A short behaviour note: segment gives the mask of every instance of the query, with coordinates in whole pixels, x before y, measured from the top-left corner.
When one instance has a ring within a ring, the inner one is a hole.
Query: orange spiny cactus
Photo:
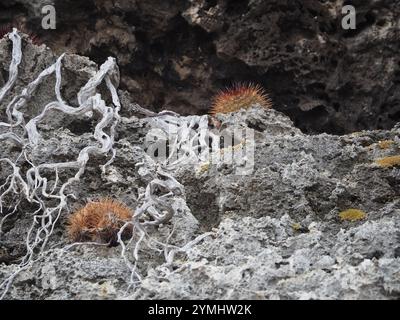
[[[132,213],[130,209],[122,203],[109,199],[103,199],[98,201],[90,202],[82,208],[71,215],[68,221],[68,234],[71,240],[76,242],[85,241],[91,241],[103,243],[108,243],[111,245],[117,245],[117,235],[121,227],[132,218]],[[123,236],[126,237],[130,236],[132,232],[132,227],[126,227]]]
[[[1,25],[0,28],[0,39],[4,37],[7,34],[12,31],[11,27],[8,25]]]
[[[13,28],[17,28],[20,32],[25,33],[32,42],[34,45],[38,45],[38,46],[42,44],[40,38],[34,33],[30,31],[21,23],[19,23],[13,24],[9,23],[0,26],[0,39],[1,39],[7,35],[7,34],[12,32]]]
[[[237,84],[232,87],[220,92],[215,96],[210,113],[213,115],[223,113],[228,113],[238,111],[241,109],[248,109],[253,105],[258,104],[265,108],[269,108],[272,107],[272,102],[271,100],[260,85],[248,84]]]

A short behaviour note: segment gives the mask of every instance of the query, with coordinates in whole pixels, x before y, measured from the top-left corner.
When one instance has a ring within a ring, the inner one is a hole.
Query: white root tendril
[[[170,142],[168,156],[155,159],[145,153],[144,160],[136,165],[138,172],[147,185],[144,191],[139,194],[138,200],[140,204],[136,209],[132,221],[126,223],[120,230],[118,234],[118,242],[122,248],[121,254],[131,271],[130,286],[134,286],[141,282],[141,277],[137,269],[141,250],[144,244],[159,253],[164,255],[165,263],[161,269],[165,277],[178,271],[172,271],[172,265],[174,261],[174,256],[178,253],[186,253],[194,246],[206,238],[215,234],[211,232],[203,234],[181,247],[168,244],[175,230],[175,225],[163,243],[150,236],[149,229],[163,225],[171,221],[174,216],[182,219],[186,208],[185,193],[184,187],[169,173],[180,166],[207,160],[209,156],[209,137],[213,138],[212,143],[218,143],[218,139],[208,130],[208,120],[207,116],[180,117],[179,115],[166,111],[148,119],[151,129],[150,136],[155,137],[155,144],[166,139]],[[129,227],[133,229],[132,237],[126,246],[122,238],[124,230]],[[131,258],[127,258],[129,244],[132,248]]]
[[[55,63],[43,71],[18,94],[7,103],[3,102],[18,80],[18,68],[22,59],[21,38],[16,29],[8,35],[13,47],[8,80],[0,92],[0,139],[2,145],[12,145],[18,150],[17,155],[0,155],[0,172],[6,173],[6,177],[0,181],[0,242],[2,237],[2,228],[6,220],[17,213],[32,216],[32,222],[25,238],[25,253],[16,269],[0,283],[0,299],[4,298],[16,277],[23,271],[29,269],[33,263],[44,257],[48,242],[61,215],[68,207],[68,198],[74,197],[70,190],[73,184],[80,181],[92,157],[101,155],[110,159],[100,168],[104,171],[115,158],[114,140],[117,126],[120,120],[119,112],[121,107],[116,88],[111,79],[118,68],[115,59],[109,57],[99,70],[80,90],[77,95],[78,106],[71,106],[66,103],[61,94],[63,55],[59,57]],[[169,172],[181,162],[157,163],[146,154],[144,161],[135,165],[147,186],[138,199],[138,205],[132,219],[121,228],[117,236],[121,249],[121,254],[131,272],[129,287],[139,284],[142,279],[137,268],[143,243],[164,255],[167,267],[172,264],[174,255],[179,252],[183,253],[212,233],[204,234],[180,248],[169,243],[173,230],[164,243],[151,237],[150,233],[154,228],[168,223],[176,215],[182,215],[186,209],[184,188]],[[81,150],[74,161],[36,164],[31,153],[41,147],[42,137],[37,125],[44,121],[52,110],[71,116],[94,114],[100,115],[99,119],[92,134],[95,141]],[[168,126],[173,124],[179,132],[176,144],[170,147],[173,153],[183,148],[191,157],[194,149],[200,147],[208,150],[206,138],[202,133],[196,136],[190,136],[189,132],[194,126],[206,127],[206,117],[193,117],[188,124],[177,115],[171,112],[163,112],[149,117],[154,126],[164,131],[169,130]],[[55,76],[54,100],[43,107],[39,114],[29,118],[23,111],[39,86],[51,76]],[[112,105],[108,106],[96,89],[102,82],[106,84],[112,100]],[[126,241],[122,239],[125,228],[133,228],[132,237]],[[188,139],[199,144],[188,149],[184,143]],[[68,179],[62,178],[60,172],[74,172]],[[66,251],[85,243],[76,243],[62,249]]]
[[[27,233],[26,240],[26,251],[16,271],[7,277],[0,285],[0,299],[4,298],[13,280],[20,272],[29,268],[43,253],[56,224],[62,212],[67,207],[67,189],[73,183],[79,181],[84,172],[91,157],[95,155],[111,155],[111,159],[106,164],[110,164],[116,154],[113,146],[116,127],[120,119],[119,113],[120,104],[116,89],[110,79],[110,74],[118,69],[114,58],[110,58],[103,64],[99,70],[78,93],[79,106],[75,107],[67,105],[61,95],[61,69],[64,55],[60,56],[55,63],[46,69],[19,94],[14,97],[6,106],[2,102],[9,91],[13,88],[18,76],[18,67],[22,59],[21,44],[21,38],[15,28],[8,38],[12,41],[13,47],[8,81],[0,91],[0,111],[5,111],[8,121],[0,122],[0,141],[3,143],[7,141],[11,142],[20,148],[20,154],[14,158],[5,156],[0,158],[1,170],[9,173],[0,187],[0,213],[3,217],[0,222],[0,238],[5,220],[18,211],[26,214],[32,214],[32,223]],[[75,161],[35,164],[31,159],[30,152],[39,146],[41,138],[37,125],[44,120],[51,109],[71,116],[84,114],[90,111],[102,115],[94,130],[93,136],[97,143],[83,148]],[[56,100],[49,103],[45,106],[40,114],[26,121],[22,108],[27,104],[39,85],[52,75],[56,76],[55,93]],[[101,95],[97,93],[96,89],[104,80],[112,96],[113,106],[107,106]],[[60,182],[59,171],[75,170],[75,174],[64,182]],[[27,209],[21,208],[22,199],[37,208],[33,213],[25,213]],[[51,171],[54,175],[54,185],[50,187],[48,175]],[[22,169],[22,165],[28,165],[28,169]],[[5,215],[4,210],[7,204],[8,209]]]

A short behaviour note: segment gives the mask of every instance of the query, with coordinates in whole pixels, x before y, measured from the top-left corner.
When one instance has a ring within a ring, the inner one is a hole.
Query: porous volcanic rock
[[[175,0],[165,1],[91,0],[78,2],[69,0],[12,0],[0,3],[0,22],[20,21],[58,52],[68,51],[88,56],[100,64],[109,54],[118,58],[122,76],[122,88],[129,90],[140,105],[154,110],[169,109],[185,114],[204,114],[210,108],[212,95],[233,82],[250,81],[263,85],[275,102],[275,108],[287,114],[303,132],[341,134],[370,129],[390,129],[400,118],[400,42],[400,7],[397,1],[373,0],[352,1],[357,13],[357,30],[344,30],[341,25],[343,6],[349,2],[342,0],[314,0],[304,1],[282,0]],[[41,6],[53,2],[57,11],[57,30],[41,30]]]
[[[113,196],[134,208],[138,189],[145,187],[134,166],[145,156],[134,147],[141,146],[149,128],[149,118],[138,118],[128,93],[120,91],[123,117],[117,128],[116,158],[103,174],[99,168],[105,159],[92,158],[81,180],[69,188],[77,199],[69,198],[69,209],[63,212],[48,244],[49,251],[16,277],[5,299],[147,299],[151,298],[166,299],[394,299],[400,299],[400,166],[382,167],[375,163],[377,159],[400,154],[400,125],[390,130],[373,130],[338,136],[326,134],[308,135],[299,130],[286,115],[273,109],[266,110],[256,106],[246,111],[216,116],[226,128],[248,128],[254,130],[255,143],[254,168],[249,174],[238,175],[229,166],[199,163],[198,167],[182,166],[172,173],[185,188],[187,211],[168,223],[151,231],[156,240],[176,229],[170,243],[181,246],[210,230],[213,234],[195,245],[184,255],[177,256],[167,277],[162,254],[142,247],[139,270],[143,277],[141,284],[127,291],[130,273],[120,254],[120,247],[111,248],[94,246],[63,249],[68,242],[65,225],[67,218],[75,208],[94,198]],[[31,154],[33,162],[66,161],[78,153],[91,138],[91,128],[84,118],[76,122],[62,121],[55,115],[41,126],[43,140]],[[0,281],[17,269],[17,261],[24,253],[26,235],[33,217],[25,212],[18,212],[4,224],[0,247]],[[64,70],[68,74],[62,89],[74,104],[73,95],[98,67],[85,57],[67,55]],[[31,65],[26,61],[21,68],[22,81],[18,86],[33,79],[46,62],[53,63],[57,57],[44,47],[33,46],[24,39],[24,48],[30,48],[28,55],[43,63]],[[37,90],[31,105],[37,107],[54,98],[54,90],[46,90],[47,82]],[[10,60],[10,43],[6,40],[0,40],[0,74],[5,74]],[[360,220],[343,220],[339,213],[350,208],[363,210],[366,216]],[[14,152],[11,145],[1,144],[0,157],[9,156]],[[0,169],[0,184],[6,179],[6,173]],[[5,83],[0,77],[0,87]]]

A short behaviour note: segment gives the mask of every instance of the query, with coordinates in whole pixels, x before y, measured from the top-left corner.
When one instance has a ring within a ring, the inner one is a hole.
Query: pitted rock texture
[[[66,221],[69,214],[89,200],[111,195],[134,208],[137,200],[137,190],[145,186],[136,172],[135,164],[143,160],[143,153],[134,150],[134,146],[141,146],[150,128],[148,118],[136,118],[129,94],[119,91],[123,104],[121,121],[115,146],[117,154],[113,163],[103,175],[99,167],[105,160],[93,158],[81,180],[70,187],[77,200],[70,201],[68,210],[64,211],[49,243],[50,251],[15,279],[6,299],[146,299],[150,298],[253,299],[398,299],[400,295],[400,187],[400,167],[382,168],[375,163],[377,159],[400,154],[399,125],[388,131],[367,131],[341,136],[324,134],[308,135],[295,128],[291,120],[280,112],[257,107],[232,114],[216,116],[221,126],[229,129],[250,128],[254,130],[255,143],[254,168],[248,175],[236,175],[230,166],[200,163],[196,166],[182,166],[173,173],[185,187],[188,211],[166,225],[151,231],[153,238],[161,240],[176,228],[170,243],[182,246],[207,231],[215,233],[196,245],[186,255],[178,254],[173,265],[173,272],[166,277],[162,253],[142,248],[139,270],[144,277],[141,285],[128,291],[129,270],[120,255],[120,249],[94,246],[63,249],[69,242],[66,235]],[[66,161],[74,158],[90,139],[90,122],[83,116],[79,119],[66,119],[55,113],[39,126],[44,139],[31,154],[33,162]],[[25,212],[18,212],[4,223],[0,247],[0,280],[16,270],[18,260],[24,253],[25,236],[33,218]],[[76,55],[65,57],[63,93],[73,105],[75,93],[97,68],[96,64]],[[57,58],[48,49],[33,46],[25,39],[22,46],[28,53],[22,65],[23,82],[17,82],[16,92],[22,88],[24,82],[33,80],[43,66],[30,67],[30,53],[40,61],[52,63]],[[34,115],[41,104],[54,98],[51,83],[47,82],[40,86],[30,105],[36,107],[25,111],[28,118]],[[364,220],[350,222],[341,220],[338,213],[349,208],[361,209],[367,214]],[[8,42],[2,39],[2,70],[6,70],[10,49]],[[15,152],[10,144],[1,144],[1,156]],[[0,182],[5,179],[6,173],[0,169]]]
[[[322,1],[262,0],[183,0],[164,1],[90,0],[81,2],[61,0],[14,0],[0,3],[0,22],[20,21],[58,52],[68,51],[88,56],[99,64],[109,55],[116,56],[121,67],[122,87],[130,91],[140,105],[154,110],[169,109],[185,114],[203,114],[211,107],[211,96],[226,86],[238,81],[251,81],[263,85],[275,102],[275,108],[287,114],[303,132],[341,134],[367,129],[390,129],[400,118],[400,58],[397,53],[400,48],[400,7],[397,1],[351,0],[357,11],[357,30],[345,30],[341,28],[342,8],[349,1],[337,0]],[[57,30],[41,30],[41,5],[53,3],[57,10]]]
[[[400,124],[389,130],[369,130],[341,136],[325,134],[309,135],[296,128],[291,120],[280,111],[257,108],[216,117],[224,128],[253,128],[255,139],[254,169],[250,174],[238,176],[230,166],[199,163],[198,167],[184,166],[171,173],[185,186],[187,211],[169,223],[150,231],[156,240],[163,240],[176,227],[170,243],[180,247],[207,231],[215,233],[190,249],[187,255],[178,254],[172,266],[173,272],[166,276],[163,254],[143,247],[139,269],[143,277],[141,284],[127,291],[130,273],[121,256],[119,247],[87,246],[63,249],[69,243],[66,233],[66,220],[71,213],[90,199],[112,196],[135,208],[139,188],[145,187],[134,165],[143,160],[144,154],[133,148],[142,144],[150,128],[148,118],[138,118],[134,111],[134,101],[127,92],[119,91],[122,102],[121,118],[115,143],[116,159],[103,175],[99,167],[106,159],[93,158],[80,182],[69,187],[77,200],[70,198],[69,208],[63,212],[48,244],[49,251],[29,269],[20,273],[10,288],[7,299],[163,299],[179,298],[196,299],[400,299],[400,166],[383,168],[376,164],[377,159],[400,154]],[[54,112],[39,126],[43,139],[31,155],[35,163],[70,160],[87,144],[92,130],[90,121],[86,117],[66,118]],[[24,254],[26,234],[32,222],[31,209],[26,202],[26,212],[18,212],[6,221],[0,241],[0,282],[17,268],[18,259]],[[92,61],[76,55],[66,55],[62,90],[66,100],[73,105],[78,90],[99,67]],[[13,95],[34,79],[41,70],[58,57],[45,47],[35,47],[24,38],[24,61],[20,68],[22,79],[17,82]],[[28,118],[38,113],[41,106],[54,98],[54,84],[47,82],[39,87],[30,104],[32,108],[22,110]],[[10,41],[0,40],[0,87],[4,84],[10,59]],[[349,208],[363,209],[367,217],[358,221],[342,221],[338,213]],[[1,143],[0,157],[9,156],[15,151],[11,144]],[[0,186],[8,175],[0,166]]]

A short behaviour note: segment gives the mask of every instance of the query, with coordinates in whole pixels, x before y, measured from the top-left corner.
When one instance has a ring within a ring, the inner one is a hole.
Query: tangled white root
[[[114,148],[115,131],[120,119],[119,111],[121,107],[116,88],[111,79],[111,74],[119,69],[114,58],[110,58],[101,66],[99,70],[80,90],[77,95],[78,106],[69,106],[63,99],[61,93],[61,71],[64,55],[60,56],[55,63],[43,71],[5,106],[2,102],[13,87],[18,77],[18,68],[22,59],[21,38],[16,29],[9,36],[13,46],[8,80],[0,92],[0,110],[5,110],[7,120],[0,123],[0,142],[7,141],[18,147],[19,153],[16,157],[5,156],[0,158],[1,169],[5,171],[9,168],[9,174],[0,186],[0,214],[4,215],[0,222],[0,240],[4,221],[16,213],[27,211],[20,207],[23,200],[38,207],[32,214],[32,223],[26,235],[26,252],[16,270],[0,283],[1,299],[6,295],[15,277],[22,271],[27,269],[44,254],[49,240],[61,214],[67,207],[67,201],[69,197],[75,198],[72,193],[68,193],[67,188],[80,180],[90,162],[91,157],[101,155],[105,156],[110,155],[109,161],[102,166],[103,172],[114,159],[116,152]],[[131,285],[140,282],[141,278],[136,267],[139,260],[139,251],[144,241],[150,247],[155,246],[156,250],[163,251],[168,266],[177,252],[184,252],[210,234],[204,234],[181,248],[167,244],[173,232],[173,230],[164,244],[149,236],[148,228],[164,224],[170,221],[175,214],[183,212],[186,206],[183,186],[168,172],[169,166],[155,163],[150,157],[145,157],[145,161],[136,165],[142,178],[147,181],[147,187],[138,199],[139,205],[136,209],[132,220],[123,226],[117,237],[122,249],[121,254],[131,271]],[[100,114],[100,118],[92,134],[96,142],[83,148],[75,161],[35,164],[31,156],[32,151],[38,148],[42,138],[37,125],[44,120],[51,110],[74,116],[86,114],[90,112]],[[57,78],[54,89],[55,100],[44,106],[40,114],[33,117],[26,123],[22,109],[34,95],[39,85],[52,75]],[[179,117],[167,112],[153,116],[152,120],[155,125],[163,129],[166,124],[173,122],[181,131],[180,137],[182,141],[187,138]],[[112,105],[108,106],[96,89],[104,81],[111,95]],[[132,238],[125,244],[120,237],[127,226],[133,226],[134,230]],[[59,174],[67,170],[74,170],[75,174],[63,182]],[[196,122],[204,126],[205,120],[201,117],[197,117]],[[132,253],[130,258],[126,253],[131,246]],[[204,137],[200,137],[201,145],[205,143]],[[49,172],[54,177],[49,182]],[[7,202],[7,214],[3,213]],[[66,246],[65,251],[73,246]],[[174,148],[179,148],[179,142]]]
[[[20,210],[21,198],[38,207],[33,214],[32,224],[28,231],[26,238],[26,253],[16,271],[0,284],[3,298],[16,275],[28,267],[42,254],[58,220],[60,215],[67,205],[67,198],[74,195],[66,194],[67,187],[79,180],[85,171],[88,162],[93,155],[107,155],[111,153],[111,158],[102,168],[111,163],[115,156],[114,143],[115,129],[120,119],[119,113],[120,104],[116,89],[110,78],[110,74],[117,69],[115,59],[110,58],[101,66],[99,70],[78,93],[79,106],[75,107],[67,105],[61,95],[61,69],[64,55],[61,55],[55,63],[40,73],[36,79],[11,100],[5,108],[8,121],[0,122],[0,141],[9,140],[18,146],[20,150],[19,155],[13,159],[6,157],[0,158],[3,171],[5,166],[9,166],[11,172],[0,187],[0,213],[3,213],[4,204],[6,197],[16,199],[13,206],[7,205],[12,209],[2,219],[0,223],[0,237],[1,227],[6,219]],[[82,149],[75,161],[35,164],[30,159],[30,154],[39,144],[41,137],[36,125],[44,120],[50,110],[55,110],[72,116],[85,114],[91,111],[102,116],[95,128],[93,134],[96,144],[90,145]],[[24,114],[21,110],[29,101],[40,84],[54,73],[56,78],[55,91],[56,99],[45,106],[40,114],[32,118],[25,124]],[[21,38],[16,29],[8,36],[13,43],[12,58],[10,66],[8,81],[0,91],[0,104],[16,82],[18,75],[18,68],[22,59]],[[108,107],[100,94],[96,93],[96,89],[104,80],[111,94],[113,105]],[[75,170],[75,174],[66,181],[62,183],[59,178],[60,170]],[[54,182],[50,189],[48,173],[53,172]],[[29,167],[23,175],[22,164]],[[57,204],[48,206],[50,202]],[[4,106],[0,105],[3,111]]]

